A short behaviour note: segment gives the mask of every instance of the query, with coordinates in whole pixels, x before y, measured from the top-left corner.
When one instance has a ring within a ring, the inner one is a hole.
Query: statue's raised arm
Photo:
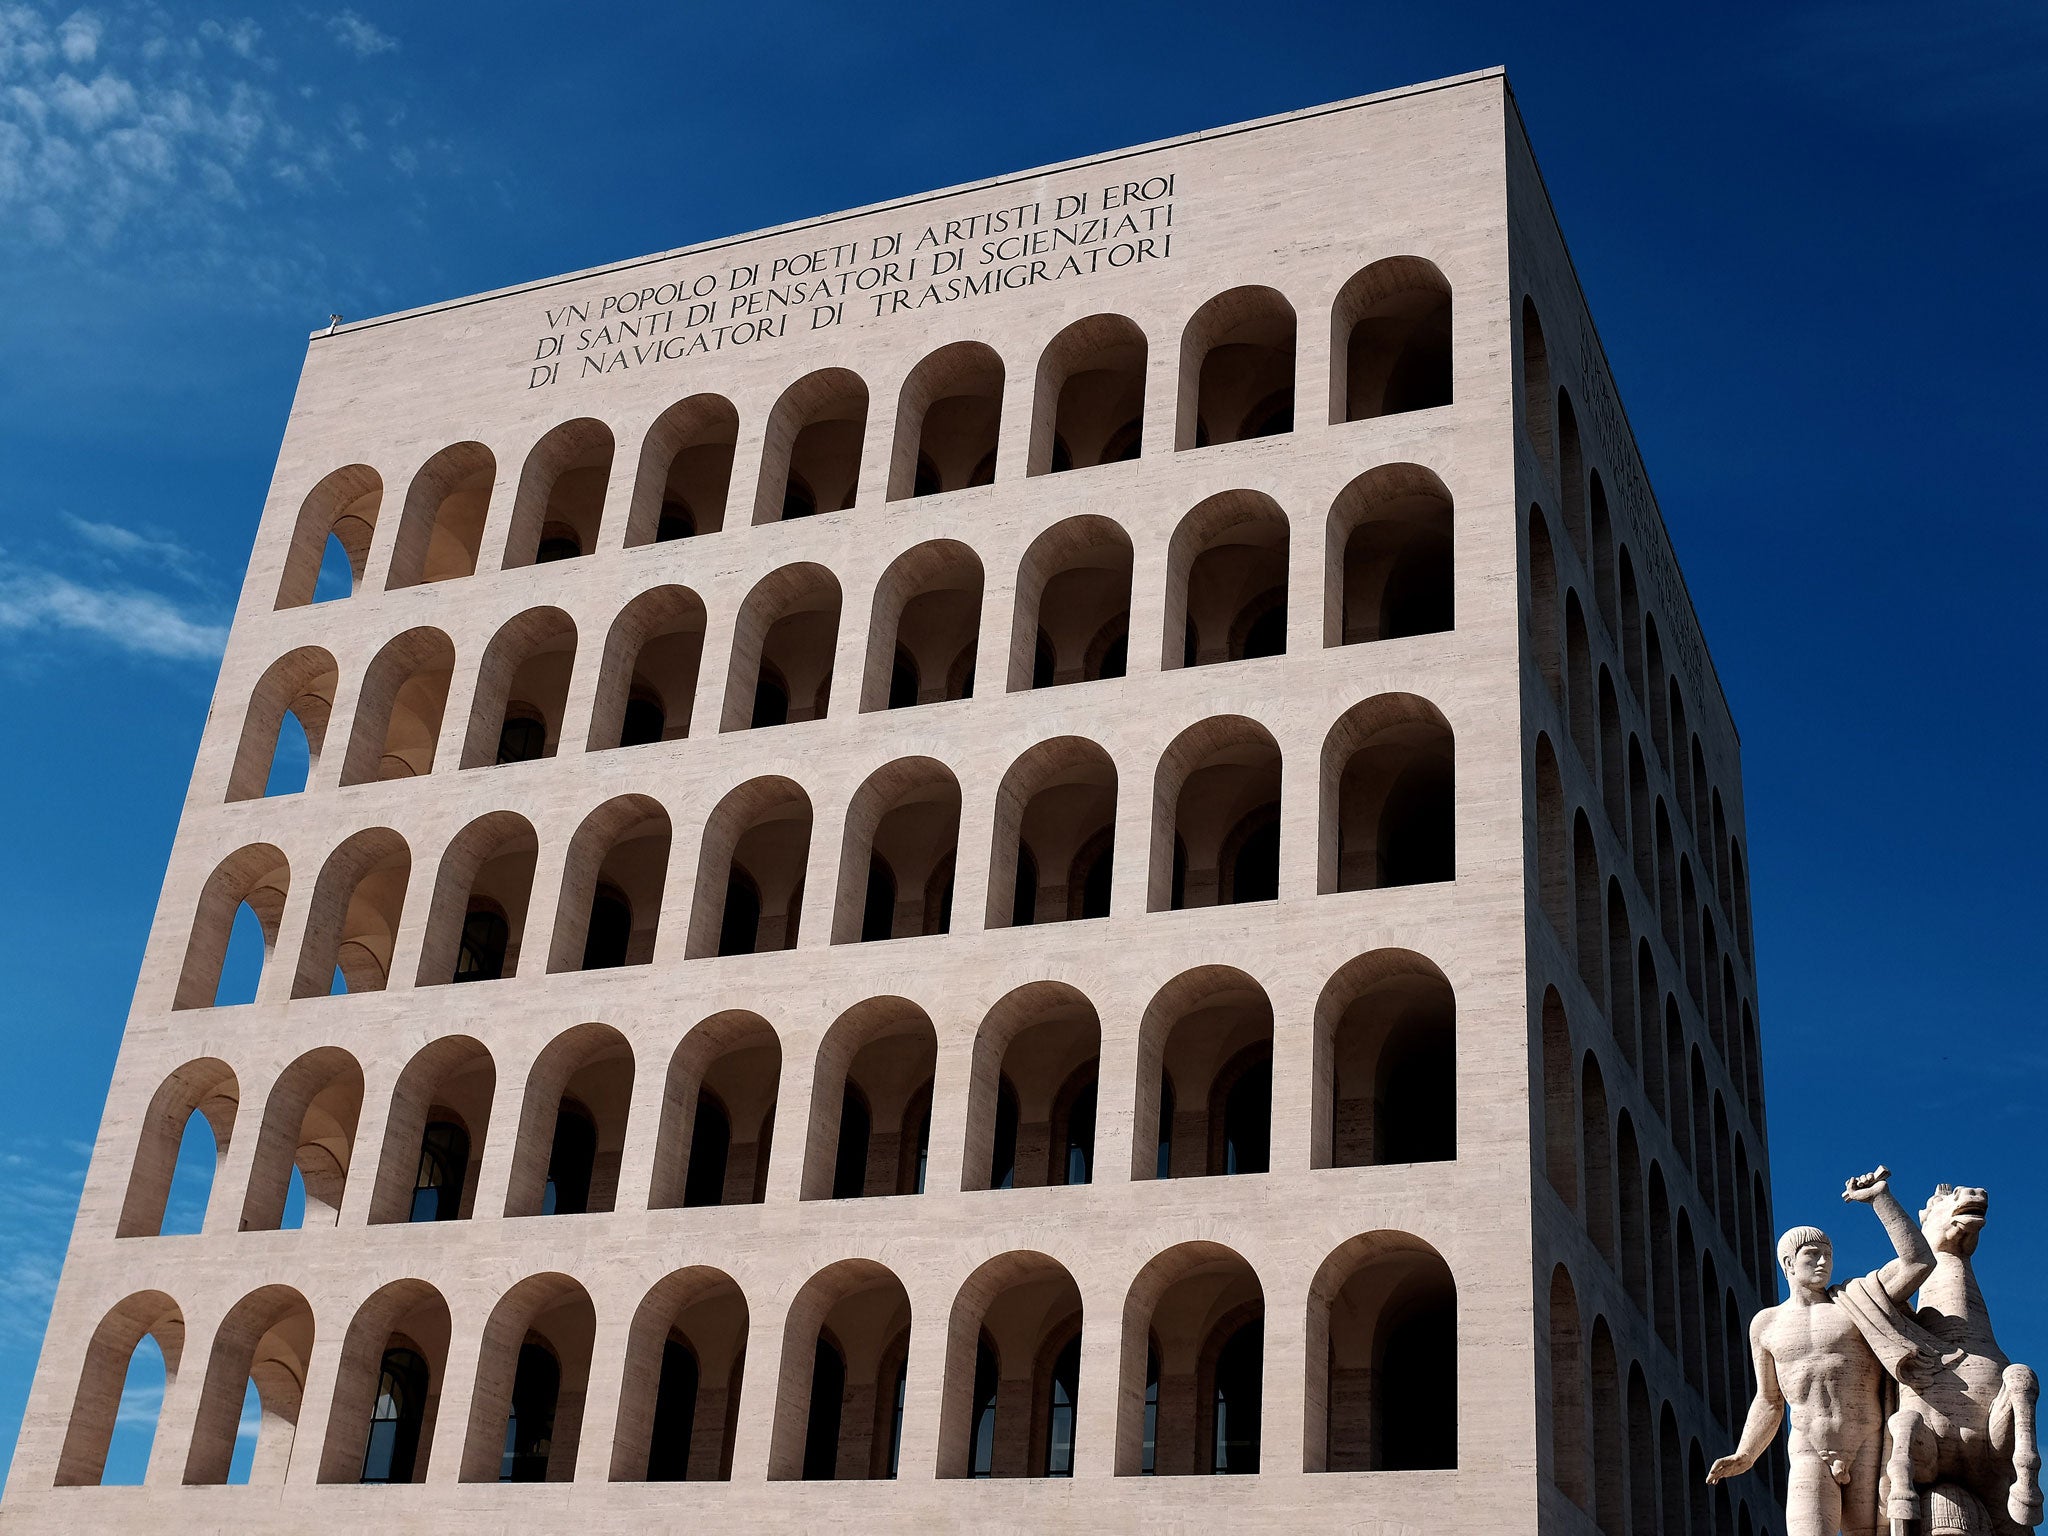
[[[1844,1202],[1868,1204],[1878,1216],[1894,1246],[1897,1257],[1877,1273],[1876,1280],[1893,1302],[1904,1305],[1935,1271],[1935,1256],[1920,1228],[1903,1209],[1889,1189],[1890,1170],[1882,1165],[1870,1172],[1846,1180],[1843,1196]]]

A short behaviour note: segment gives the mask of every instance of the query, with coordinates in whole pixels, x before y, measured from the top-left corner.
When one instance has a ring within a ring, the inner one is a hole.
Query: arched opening
[[[849,1258],[818,1272],[800,1290],[787,1311],[768,1469],[770,1480],[894,1478],[898,1471],[911,1313],[906,1291],[892,1271],[870,1260]]]
[[[826,717],[841,604],[839,582],[824,566],[804,562],[775,571],[757,583],[742,603],[736,627],[721,724],[722,731],[762,728]]]
[[[1651,1413],[1646,1380],[1640,1364],[1632,1363],[1629,1367],[1626,1412],[1626,1429],[1628,1444],[1629,1530],[1648,1533],[1658,1530],[1658,1506],[1656,1480],[1656,1428]]]
[[[1559,588],[1554,545],[1548,523],[1540,509],[1532,504],[1529,510],[1530,561],[1527,600],[1527,632],[1530,654],[1545,684],[1553,707],[1563,709],[1564,697],[1561,668],[1563,651],[1559,638]]]
[[[1007,1252],[980,1265],[961,1287],[949,1319],[937,1473],[941,1478],[1072,1476],[1082,1305],[1079,1289],[1066,1268],[1043,1253]]]
[[[120,1410],[132,1393],[139,1405],[148,1376],[160,1371],[163,1393],[168,1393],[179,1371],[185,1334],[185,1321],[175,1301],[160,1291],[144,1291],[128,1297],[108,1310],[86,1343],[79,1382],[66,1423],[54,1482],[57,1487],[96,1486],[103,1482]],[[155,1414],[151,1413],[147,1439],[138,1434],[139,1446],[123,1448],[124,1454],[120,1480],[138,1482],[153,1450]],[[153,1352],[157,1360],[145,1361],[144,1356]],[[137,1349],[146,1338],[151,1345]]]
[[[1383,258],[1355,274],[1340,289],[1332,306],[1332,360],[1344,360],[1332,369],[1331,423],[1340,423],[1447,405],[1452,402],[1452,295],[1449,285],[1435,264],[1414,255]]]
[[[765,1196],[783,1054],[774,1029],[757,1015],[733,1010],[704,1020],[687,1034],[671,1059],[663,1101],[649,1205],[651,1209],[758,1204]]]
[[[231,1068],[217,1058],[200,1058],[180,1066],[161,1083],[144,1113],[115,1235],[119,1237],[157,1236],[167,1229],[166,1212],[174,1208],[184,1217],[178,1227],[199,1231],[218,1170],[225,1162],[239,1104],[239,1083]]]
[[[1567,391],[1559,388],[1556,397],[1556,417],[1558,456],[1557,470],[1561,495],[1561,518],[1568,536],[1584,565],[1590,570],[1592,564],[1587,534],[1586,471],[1574,407]]]
[[[1567,1208],[1578,1209],[1578,1187],[1576,1079],[1570,1033],[1562,1000],[1554,986],[1546,988],[1541,1007],[1541,1061],[1543,1100],[1542,1138],[1548,1182]]]
[[[686,954],[690,958],[786,950],[796,947],[812,822],[810,801],[799,787],[785,778],[765,777],[748,781],[728,793],[706,820]]]
[[[296,1059],[273,1083],[265,1106],[239,1224],[241,1230],[275,1230],[285,1224],[288,1188],[296,1171],[304,1193],[302,1224],[309,1227],[337,1225],[362,1105],[364,1077],[355,1057],[337,1046],[319,1047]]]
[[[387,828],[372,828],[349,837],[330,854],[317,877],[292,990],[293,998],[323,996],[339,990],[352,994],[383,990],[387,986],[411,868],[410,850],[401,836]]]
[[[245,1398],[252,1389],[258,1401],[257,1429],[247,1480],[252,1485],[280,1486],[289,1467],[314,1339],[314,1317],[302,1294],[285,1285],[270,1285],[249,1294],[229,1310],[216,1329],[197,1407],[182,1480],[186,1485],[227,1484],[243,1420]]]
[[[1094,742],[1078,737],[1058,737],[1030,748],[1006,772],[997,797],[986,922],[989,928],[1109,916],[1113,880],[1117,777],[1113,759]]]
[[[1555,471],[1551,388],[1546,345],[1542,325],[1532,298],[1525,296],[1522,303],[1520,333],[1523,427],[1540,467],[1548,474]]]
[[[572,1482],[577,1460],[596,1318],[588,1294],[576,1280],[558,1273],[542,1273],[517,1282],[497,1303],[486,1325],[480,1347],[459,1480],[465,1482]]]
[[[446,447],[427,461],[412,479],[402,510],[387,583],[389,590],[469,576],[476,571],[497,465],[490,450],[477,442],[463,442]]]
[[[1620,1534],[1628,1531],[1622,1385],[1612,1335],[1605,1317],[1596,1317],[1592,1327],[1590,1357],[1590,1397],[1593,1423],[1594,1513],[1602,1531]]]
[[[845,369],[829,368],[811,373],[787,387],[768,418],[753,522],[761,524],[850,509],[856,501],[868,407],[868,390],[859,376]]]
[[[1642,1155],[1632,1116],[1624,1108],[1618,1116],[1616,1136],[1616,1178],[1619,1213],[1619,1242],[1622,1278],[1629,1296],[1646,1317],[1650,1314],[1649,1280],[1646,1259],[1646,1218]]]
[[[1158,1255],[1140,1270],[1126,1298],[1123,1315],[1116,1471],[1120,1475],[1256,1474],[1261,1454],[1264,1297],[1258,1277],[1240,1255],[1219,1243],[1187,1242]]]
[[[877,770],[856,790],[847,808],[832,939],[836,944],[941,934],[949,931],[960,808],[960,789],[950,770],[932,758],[904,758]]]
[[[579,418],[555,427],[541,438],[527,456],[515,496],[503,563],[506,569],[575,558],[592,553],[597,547],[614,453],[614,438],[608,426],[592,418]]]
[[[929,1147],[936,1036],[931,1020],[915,1005],[899,997],[880,997],[855,1005],[836,1019],[820,1045],[815,1069],[801,1195],[806,1200],[855,1198],[923,1193]]]
[[[1120,315],[1100,314],[1071,323],[1056,336],[1041,355],[1037,371],[1032,436],[1026,471],[1034,475],[1133,460],[1141,453],[1147,355],[1146,335],[1134,322]]]
[[[292,651],[268,667],[253,689],[225,798],[230,802],[298,792],[307,786],[322,749],[337,684],[337,668],[331,653],[310,645]]]
[[[1589,1050],[1582,1059],[1580,1097],[1581,1123],[1581,1160],[1585,1181],[1585,1228],[1594,1245],[1613,1266],[1618,1258],[1614,1226],[1614,1173],[1607,1100],[1603,1076],[1594,1055]]]
[[[1325,987],[1316,1008],[1312,1166],[1357,1167],[1454,1160],[1457,1156],[1455,999],[1449,982],[1429,960],[1411,951],[1388,949],[1362,955],[1342,967]]]
[[[1585,1383],[1584,1330],[1575,1291],[1567,1268],[1560,1263],[1553,1271],[1549,1290],[1548,1323],[1551,1477],[1560,1492],[1580,1508],[1590,1513],[1592,1504],[1588,1465],[1588,1428]]]
[[[1586,812],[1579,810],[1573,816],[1571,889],[1573,894],[1575,951],[1579,976],[1596,1007],[1606,1007],[1606,947],[1603,912],[1603,888],[1596,844]]]
[[[715,394],[695,394],[670,406],[652,423],[643,442],[626,529],[625,546],[634,547],[722,531],[724,524],[738,430],[738,415],[729,401]]]
[[[416,1053],[403,1069],[394,1088],[368,1220],[373,1224],[462,1220],[471,1215],[496,1087],[495,1065],[487,1049],[472,1037],[458,1035],[439,1038]]]
[[[1002,410],[1004,367],[1001,357],[983,342],[955,342],[928,355],[908,373],[900,394],[888,493],[891,501],[992,483],[995,477],[997,442]]]
[[[290,882],[289,866],[280,850],[268,844],[255,844],[236,851],[220,862],[202,885],[172,1006],[180,1010],[253,999],[274,947]],[[230,942],[246,906],[260,941],[260,958],[252,953],[245,964],[231,963]],[[229,996],[230,985],[239,996]]]
[[[515,975],[539,844],[530,823],[516,813],[500,811],[476,819],[454,837],[441,857],[415,985],[487,981]]]
[[[1445,881],[1455,878],[1455,754],[1452,733],[1441,712],[1426,700],[1410,694],[1386,694],[1358,704],[1341,716],[1326,738],[1322,760],[1323,830],[1319,845],[1319,892],[1350,891]]]
[[[1128,534],[1109,518],[1087,515],[1065,519],[1035,538],[1019,565],[1007,688],[1011,692],[1126,675],[1127,670],[1131,593],[1132,547]]]
[[[608,1025],[587,1022],[559,1036],[540,1053],[529,1074],[504,1210],[506,1216],[565,1215],[612,1211],[616,1202],[621,1159],[631,1104],[634,1061],[629,1042]]]
[[[381,648],[364,673],[340,781],[344,785],[420,776],[432,772],[455,662],[453,645],[441,630],[423,627],[406,631]]]
[[[1324,645],[1354,644],[1450,631],[1454,627],[1453,506],[1451,496],[1435,473],[1411,464],[1381,465],[1356,478],[1334,499],[1326,526]]]
[[[558,608],[535,608],[505,623],[486,647],[476,683],[460,766],[466,769],[554,757],[558,748],[577,642],[575,623]]]
[[[363,464],[352,464],[328,473],[302,503],[284,559],[275,608],[279,610],[352,594],[364,576],[381,502],[382,482],[375,470]],[[346,581],[338,591],[320,591],[327,553],[337,547],[341,553]]]
[[[1283,654],[1286,648],[1288,547],[1289,524],[1285,512],[1267,496],[1251,491],[1228,491],[1206,499],[1183,518],[1169,542],[1162,666],[1167,669]]]
[[[637,1309],[628,1337],[618,1420],[611,1452],[610,1481],[720,1481],[730,1479],[749,1326],[748,1304],[735,1281],[717,1269],[697,1265],[670,1274],[653,1287]]]
[[[982,606],[983,574],[980,560],[968,546],[948,539],[917,546],[894,560],[876,584],[861,701],[864,712],[961,699],[972,695]]]
[[[328,1411],[328,1442],[318,1457],[321,1483],[424,1483],[434,1444],[434,1421],[440,1417],[440,1383],[449,1369],[449,1304],[425,1280],[393,1280],[364,1302],[350,1321],[334,1377],[334,1402]]]
[[[1304,1444],[1304,1471],[1451,1470],[1458,1466],[1457,1304],[1454,1280],[1442,1257],[1425,1242],[1406,1233],[1379,1231],[1352,1238],[1325,1259],[1309,1292],[1306,1359],[1328,1371],[1323,1392],[1308,1392],[1309,1415]]]
[[[1661,1165],[1652,1160],[1649,1173],[1648,1228],[1651,1297],[1649,1310],[1655,1332],[1676,1359],[1680,1353],[1677,1313],[1677,1285],[1673,1255],[1674,1239],[1670,1198]]]
[[[548,971],[591,970],[652,963],[671,845],[670,819],[659,803],[644,795],[624,795],[592,811],[570,839]]]
[[[1176,448],[1184,450],[1291,432],[1294,424],[1295,313],[1282,294],[1269,287],[1246,286],[1215,296],[1194,313],[1183,332]]]
[[[689,734],[707,619],[702,601],[688,588],[671,584],[640,594],[620,612],[605,640],[587,745],[593,751],[682,739]]]
[[[962,1173],[963,1190],[1027,1188],[1092,1182],[1101,1031],[1098,1016],[1085,996],[1063,983],[1043,981],[1017,988],[997,1003],[984,1020],[974,1045]]]
[[[1689,1531],[1686,1469],[1674,1412],[1670,1402],[1666,1401],[1661,1408],[1658,1433],[1662,1528],[1665,1532],[1682,1533]],[[1699,1470],[1703,1480],[1704,1462]]]
[[[1206,966],[1185,973],[1161,988],[1147,1008],[1139,1035],[1132,1178],[1191,1177],[1267,1172],[1271,1162],[1273,1018],[1270,1000],[1254,980],[1231,967]]]
[[[1270,733],[1262,725],[1241,716],[1220,716],[1184,729],[1162,755],[1155,779],[1152,855],[1147,910],[1174,910],[1274,899],[1279,895],[1280,752]]]

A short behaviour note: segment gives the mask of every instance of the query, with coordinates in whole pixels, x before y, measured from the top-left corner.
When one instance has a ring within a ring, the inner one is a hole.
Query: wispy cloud
[[[226,640],[226,626],[201,621],[159,594],[132,587],[88,587],[50,571],[23,569],[0,576],[0,634],[45,630],[85,636],[131,653],[175,660],[211,660],[217,658]]]
[[[341,46],[359,58],[367,59],[383,53],[396,51],[400,45],[398,39],[384,32],[352,9],[344,9],[328,18],[327,24],[330,31]]]
[[[63,522],[82,543],[117,563],[140,563],[164,571],[196,584],[204,580],[202,564],[193,552],[175,540],[150,536],[114,523],[94,521],[65,512]]]
[[[311,199],[336,187],[351,161],[382,179],[399,144],[386,110],[366,111],[338,99],[349,84],[334,77],[331,48],[312,49],[301,33],[286,36],[279,51],[254,19],[227,17],[187,24],[147,0],[130,0],[69,14],[19,0],[0,0],[0,248],[60,250],[70,259],[144,235],[158,268],[204,252],[213,267],[260,266],[238,214],[279,215],[285,198],[295,213],[311,209]],[[321,18],[335,45],[360,60],[394,51],[399,42],[351,9]],[[307,250],[299,264],[316,267],[320,254]]]
[[[6,1142],[0,1153],[0,1234],[5,1234],[0,1263],[0,1352],[33,1348],[40,1342],[55,1291],[91,1148],[75,1143],[16,1137]]]

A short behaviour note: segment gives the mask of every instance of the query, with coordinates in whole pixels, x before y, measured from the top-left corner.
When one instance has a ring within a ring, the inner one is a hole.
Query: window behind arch
[[[1063,1162],[1065,1183],[1069,1185],[1083,1185],[1091,1182],[1097,1109],[1097,1085],[1092,1082],[1074,1098],[1068,1109]]]
[[[822,1333],[816,1342],[802,1472],[804,1480],[830,1480],[836,1476],[842,1410],[846,1381],[846,1366],[843,1356]]]
[[[445,1120],[428,1123],[422,1138],[421,1152],[408,1222],[429,1222],[458,1219],[470,1152],[469,1136],[461,1126]]]
[[[647,1481],[684,1481],[687,1477],[700,1381],[698,1362],[688,1345],[672,1335],[664,1343],[646,1476]]]
[[[1223,1173],[1228,1174],[1269,1172],[1270,1165],[1272,1067],[1270,1057],[1247,1067],[1228,1093],[1225,1104]]]
[[[730,1121],[722,1107],[708,1092],[700,1090],[694,1120],[683,1204],[686,1208],[716,1206],[722,1203],[731,1145]]]
[[[1260,1471],[1262,1416],[1263,1321],[1258,1319],[1239,1328],[1219,1352],[1215,1369],[1213,1471],[1218,1474],[1251,1474]]]
[[[612,968],[626,965],[633,923],[632,909],[623,895],[614,890],[600,888],[592,902],[582,966],[586,970]]]
[[[529,1339],[520,1349],[511,1396],[499,1476],[500,1482],[541,1482],[546,1480],[560,1385],[560,1366],[548,1348]]]
[[[410,1348],[387,1349],[382,1359],[379,1380],[359,1481],[365,1483],[410,1483],[413,1479],[429,1387],[429,1368],[424,1358]]]
[[[500,765],[537,760],[545,754],[546,723],[528,706],[514,705],[509,707],[507,717],[500,731],[495,761]]]
[[[995,1351],[984,1335],[977,1345],[971,1424],[969,1475],[975,1478],[987,1478],[993,1475],[997,1403],[1000,1385],[1000,1369]]]
[[[1072,1477],[1074,1469],[1074,1450],[1081,1340],[1077,1333],[1061,1350],[1054,1363],[1049,1395],[1048,1419],[1045,1438],[1047,1449],[1045,1473],[1048,1477]]]
[[[660,701],[644,695],[635,695],[628,699],[624,712],[619,745],[625,747],[655,743],[662,740],[666,729],[666,713]]]
[[[458,983],[502,979],[510,935],[509,925],[503,914],[488,908],[476,908],[467,913],[464,922],[453,981]]]
[[[587,1212],[596,1153],[597,1133],[594,1123],[582,1107],[564,1099],[558,1109],[542,1205],[542,1214],[579,1214]]]

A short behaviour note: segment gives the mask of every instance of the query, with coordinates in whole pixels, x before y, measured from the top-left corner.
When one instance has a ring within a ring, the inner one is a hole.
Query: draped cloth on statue
[[[1876,1274],[1856,1277],[1833,1290],[1834,1299],[1842,1305],[1891,1379],[1924,1390],[1940,1370],[1960,1362],[1969,1351],[1945,1346],[1889,1295]]]

